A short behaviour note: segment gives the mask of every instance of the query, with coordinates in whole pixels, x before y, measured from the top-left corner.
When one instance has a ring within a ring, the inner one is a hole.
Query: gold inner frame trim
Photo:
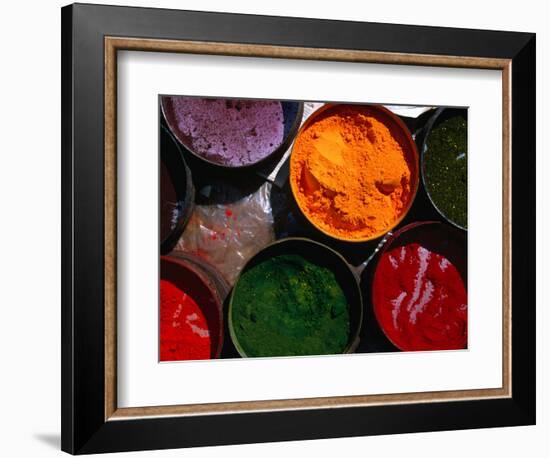
[[[104,139],[105,187],[104,191],[105,241],[105,385],[104,408],[106,421],[125,420],[149,417],[203,415],[270,411],[354,407],[378,405],[490,399],[511,397],[511,344],[511,167],[511,60],[487,58],[378,52],[367,51],[206,42],[115,37],[105,37],[104,42],[104,98]],[[294,399],[160,406],[149,406],[126,408],[117,408],[117,368],[116,257],[117,235],[116,211],[117,199],[116,153],[117,73],[117,54],[119,50],[276,58],[409,65],[436,66],[501,70],[502,74],[502,127],[503,237],[502,344],[502,388],[371,395],[363,395]]]

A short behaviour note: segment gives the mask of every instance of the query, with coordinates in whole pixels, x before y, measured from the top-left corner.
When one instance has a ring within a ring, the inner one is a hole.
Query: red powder
[[[400,349],[406,351],[464,349],[467,342],[467,295],[464,283],[457,269],[447,258],[416,243],[411,243],[386,251],[381,257],[375,273],[373,285],[373,300],[376,317],[389,339]]]
[[[165,280],[160,280],[160,361],[192,360],[211,359],[211,339],[207,321],[200,307],[190,296],[170,282]]]

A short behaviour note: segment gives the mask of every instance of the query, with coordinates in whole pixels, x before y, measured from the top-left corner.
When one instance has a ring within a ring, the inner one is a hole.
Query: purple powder
[[[212,162],[227,166],[240,166],[253,164],[265,158],[281,145],[284,135],[284,121],[282,105],[277,101],[244,100],[228,99],[206,99],[182,97],[171,97],[177,129],[191,142],[187,145],[197,154]]]

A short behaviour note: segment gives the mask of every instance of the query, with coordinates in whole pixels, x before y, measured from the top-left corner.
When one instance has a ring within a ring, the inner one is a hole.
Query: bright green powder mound
[[[336,354],[342,353],[349,341],[350,329],[349,309],[345,296],[334,275],[329,269],[315,264],[298,255],[280,255],[257,264],[243,273],[234,292],[231,317],[234,331],[241,347],[248,356],[286,356]]]

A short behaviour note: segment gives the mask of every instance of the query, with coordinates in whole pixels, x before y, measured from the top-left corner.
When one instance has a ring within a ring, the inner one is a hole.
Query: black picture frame
[[[536,405],[535,288],[535,42],[535,34],[524,33],[232,14],[75,4],[62,8],[62,387],[62,450],[75,454],[339,437],[524,425],[535,424]],[[264,412],[105,420],[104,225],[104,40],[106,36],[130,37],[286,46],[383,52],[507,59],[511,59],[512,225],[511,253],[512,289],[512,394],[510,398],[382,405]]]

